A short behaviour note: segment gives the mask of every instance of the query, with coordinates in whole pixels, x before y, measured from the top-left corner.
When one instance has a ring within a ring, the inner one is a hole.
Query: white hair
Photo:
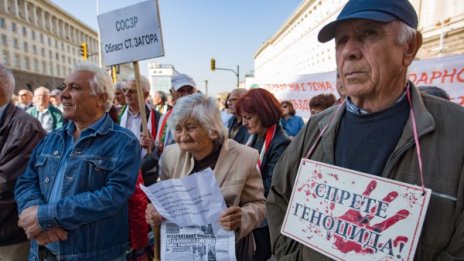
[[[145,92],[150,92],[150,83],[148,79],[145,76],[141,75],[140,76],[140,84],[144,91]],[[127,83],[131,84],[133,83],[135,84],[136,79],[134,75],[130,75],[127,80]]]
[[[0,65],[0,86],[3,90],[6,98],[9,102],[11,99],[14,91],[15,85],[15,80],[13,74],[8,68],[1,64]]]
[[[396,27],[398,33],[397,34],[397,38],[396,40],[398,44],[402,45],[411,41],[416,36],[417,32],[416,30],[400,20],[394,20],[392,23],[393,26]]]
[[[120,81],[115,84],[114,85],[114,90],[122,90],[124,87],[126,83],[126,81]]]
[[[91,94],[95,96],[98,94],[106,94],[107,98],[105,104],[105,111],[109,111],[112,106],[113,102],[114,93],[112,88],[113,86],[111,78],[108,72],[104,69],[92,63],[79,63],[74,67],[73,72],[83,71],[90,72],[94,74],[94,76],[89,82],[91,89]]]
[[[42,86],[39,87],[34,90],[34,96],[38,94],[37,93],[40,91],[44,91],[49,97],[50,93],[49,89],[45,88],[47,87]]]
[[[196,93],[191,95],[185,96],[177,100],[172,113],[168,120],[168,125],[173,129],[179,124],[189,119],[193,119],[199,122],[202,127],[208,131],[211,139],[213,139],[213,134],[217,134],[216,142],[223,143],[227,136],[225,128],[221,119],[220,112],[216,99],[204,95],[200,93]]]

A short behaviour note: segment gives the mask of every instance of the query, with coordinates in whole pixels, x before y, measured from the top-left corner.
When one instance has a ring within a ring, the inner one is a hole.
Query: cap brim
[[[327,42],[334,38],[337,26],[342,22],[349,20],[356,19],[362,19],[371,20],[379,22],[390,22],[397,19],[396,17],[388,14],[376,11],[362,11],[364,12],[359,12],[342,18],[338,18],[334,21],[326,25],[319,31],[318,36],[318,40],[323,43]]]

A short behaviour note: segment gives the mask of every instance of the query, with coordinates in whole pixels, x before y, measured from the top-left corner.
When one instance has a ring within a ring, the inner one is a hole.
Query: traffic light
[[[80,54],[84,61],[87,60],[88,56],[88,47],[86,42],[82,42],[80,46]]]
[[[210,67],[211,71],[215,71],[216,69],[216,62],[214,58],[211,58],[210,63]]]

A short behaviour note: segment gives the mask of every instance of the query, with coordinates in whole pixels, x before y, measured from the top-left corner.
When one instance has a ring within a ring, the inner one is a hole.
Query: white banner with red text
[[[287,100],[292,102],[297,113],[304,118],[310,118],[309,100],[314,96],[323,93],[332,93],[338,98],[335,84],[336,80],[336,73],[334,71],[325,73],[298,75],[293,75],[276,79],[257,79],[247,82],[247,88],[254,88],[258,87],[266,89],[274,94],[280,101]],[[445,57],[414,61],[409,68],[408,77],[416,86],[432,85],[442,88],[450,95],[451,101],[464,106],[464,55],[457,55]]]

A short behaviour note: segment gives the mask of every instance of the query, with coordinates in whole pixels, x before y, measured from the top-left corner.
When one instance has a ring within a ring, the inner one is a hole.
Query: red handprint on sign
[[[376,252],[380,248],[382,252],[386,243],[382,244],[378,242],[380,234],[402,220],[409,216],[409,211],[405,209],[400,210],[392,216],[376,224],[371,224],[372,219],[377,215],[379,217],[379,204],[375,204],[369,209],[367,214],[363,215],[361,210],[364,204],[366,204],[365,200],[361,200],[359,208],[355,209],[350,209],[336,219],[346,221],[344,230],[348,236],[335,233],[334,235],[335,241],[333,246],[343,253],[347,253],[351,251],[358,253],[364,253],[368,254]],[[377,185],[377,181],[373,180],[368,185],[362,195],[364,199],[368,198]],[[396,191],[392,191],[385,196],[382,201],[386,203],[390,203],[397,198],[398,194]],[[408,238],[403,236],[399,236],[393,241],[393,245],[388,247],[389,252],[392,254],[391,247],[396,246],[400,243],[404,243],[408,241]],[[335,206],[331,205],[331,209]],[[354,239],[357,235],[358,239]]]

